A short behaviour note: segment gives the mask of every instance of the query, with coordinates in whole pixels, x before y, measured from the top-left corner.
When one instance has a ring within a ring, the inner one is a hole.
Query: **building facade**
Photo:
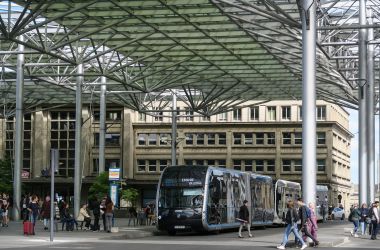
[[[177,134],[177,161],[178,165],[208,165],[250,171],[283,179],[301,182],[302,172],[302,109],[300,101],[272,101],[256,106],[246,106],[210,117],[196,115],[182,103],[177,103],[179,111]],[[121,107],[108,106],[106,114],[106,133],[105,164],[106,170],[113,167],[121,168],[126,185],[138,188],[141,194],[140,206],[155,198],[156,186],[160,174],[165,167],[171,164],[171,115],[161,110],[151,116]],[[40,111],[24,115],[23,182],[34,192],[42,194],[47,192],[50,179],[45,174],[49,172],[50,158],[50,149],[59,149],[59,168],[57,174],[57,193],[61,192],[63,196],[70,196],[73,192],[75,144],[75,107],[71,108]],[[339,106],[322,101],[317,101],[317,184],[328,186],[330,193],[329,204],[335,206],[341,203],[348,208],[351,189],[350,158],[350,141],[353,135],[349,131],[349,114]],[[85,199],[89,186],[98,174],[99,142],[99,110],[90,105],[84,106],[82,112],[83,121],[82,132],[82,194]],[[0,157],[13,156],[15,118],[0,119]]]

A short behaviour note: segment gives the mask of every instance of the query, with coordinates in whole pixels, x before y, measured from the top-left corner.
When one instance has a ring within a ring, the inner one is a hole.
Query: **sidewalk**
[[[184,234],[179,234],[175,237],[164,234],[160,234],[156,237],[156,228],[151,226],[127,227],[128,221],[127,219],[118,218],[115,222],[115,226],[119,228],[119,233],[94,232],[90,231],[75,230],[71,232],[61,231],[55,233],[53,244],[70,243],[75,242],[79,243],[84,242],[91,242],[124,241],[132,243],[147,244],[176,244],[205,245],[209,244],[214,245],[221,245],[262,246],[274,247],[282,242],[284,228],[270,228],[253,230],[254,237],[239,239],[235,230],[218,234],[211,233],[206,235],[192,234],[188,235]],[[31,246],[44,246],[52,244],[50,241],[50,231],[44,231],[42,222],[38,222],[36,226],[36,235],[32,236],[23,236],[22,222],[11,222],[8,228],[0,228],[0,248],[19,248]],[[351,223],[339,221],[319,224],[318,238],[320,242],[320,247],[334,247],[349,241],[349,234],[347,230],[351,225]],[[289,243],[293,242],[294,236],[291,235]]]
[[[115,227],[119,228],[119,233],[108,233],[103,231],[95,232],[82,230],[66,231],[61,231],[61,224],[58,224],[58,230],[60,231],[54,233],[54,243],[95,241],[102,240],[114,240],[137,239],[153,235],[153,231],[155,230],[155,226],[148,226],[128,227],[128,219],[122,218],[117,218],[115,221]],[[44,228],[42,221],[38,221],[36,225],[35,235],[31,236],[23,236],[23,227],[22,222],[10,222],[8,227],[0,227],[0,248],[9,248],[33,246],[42,246],[51,244],[50,239],[50,230],[46,231],[42,228]]]

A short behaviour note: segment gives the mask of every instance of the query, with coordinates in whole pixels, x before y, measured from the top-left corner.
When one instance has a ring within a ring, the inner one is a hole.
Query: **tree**
[[[0,159],[0,193],[4,193],[11,194],[13,189],[12,181],[13,179],[12,171],[11,160],[8,158],[7,158],[3,160]]]
[[[100,175],[96,177],[95,181],[91,186],[89,189],[89,200],[94,200],[92,199],[97,198],[99,200],[100,200],[105,196],[109,194],[109,181],[108,172],[104,172],[100,174]]]
[[[122,190],[122,193],[121,198],[126,200],[130,202],[131,202],[132,206],[135,206],[135,204],[139,195],[139,193],[137,189],[133,188],[129,188],[125,190]]]

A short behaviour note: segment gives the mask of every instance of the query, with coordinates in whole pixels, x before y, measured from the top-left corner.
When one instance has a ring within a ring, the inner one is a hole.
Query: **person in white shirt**
[[[375,201],[377,202],[374,202],[372,207],[369,212],[369,217],[371,218],[372,226],[372,230],[371,239],[373,240],[377,239],[377,231],[378,225],[380,222],[379,205],[379,201]]]
[[[77,218],[77,221],[81,221],[85,222],[85,230],[89,230],[90,228],[91,218],[87,211],[87,204],[83,204],[79,212],[79,214]]]

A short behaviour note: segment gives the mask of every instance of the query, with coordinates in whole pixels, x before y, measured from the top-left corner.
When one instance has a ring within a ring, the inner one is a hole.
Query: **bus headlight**
[[[162,219],[161,218],[161,216],[158,216],[158,220]]]

